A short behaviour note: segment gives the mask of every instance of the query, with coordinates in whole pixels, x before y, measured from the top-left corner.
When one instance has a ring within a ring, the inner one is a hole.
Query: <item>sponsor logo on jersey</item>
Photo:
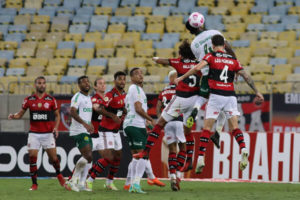
[[[83,112],[92,112],[92,108],[83,108]]]
[[[33,113],[32,118],[34,120],[48,120],[48,115],[47,114],[43,114]]]

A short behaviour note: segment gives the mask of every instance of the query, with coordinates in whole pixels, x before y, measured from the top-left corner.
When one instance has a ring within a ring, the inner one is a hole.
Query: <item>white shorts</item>
[[[186,123],[187,119],[190,115],[193,109],[195,104],[199,97],[198,95],[195,95],[191,97],[185,98],[174,95],[170,102],[167,106],[163,111],[161,116],[165,119],[164,120],[168,122],[178,117],[182,114],[183,114],[183,122],[186,127]]]
[[[207,106],[206,107],[206,111],[205,118],[208,119],[217,119],[221,111],[224,111],[225,114],[227,119],[229,119],[234,116],[239,116],[240,114],[238,110],[237,103],[237,98],[234,96],[223,96],[214,94],[210,94],[210,95]]]
[[[183,122],[179,121],[171,121],[167,123],[164,129],[165,136],[166,142],[168,145],[176,142],[177,143],[185,143],[186,141],[186,139],[184,133],[183,126]]]
[[[108,132],[99,132],[99,137],[97,138],[93,138],[93,151],[109,149],[120,150],[122,149],[122,143],[119,131],[118,133]],[[94,142],[95,140],[95,144]]]
[[[32,150],[34,149],[39,150],[41,146],[44,149],[48,149],[55,148],[56,146],[56,142],[53,133],[40,133],[42,134],[36,133],[30,133],[29,131],[28,135],[28,139],[27,144],[28,149]]]

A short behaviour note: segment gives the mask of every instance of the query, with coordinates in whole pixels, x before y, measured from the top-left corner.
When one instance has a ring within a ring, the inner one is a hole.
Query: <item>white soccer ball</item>
[[[203,26],[205,21],[204,17],[201,13],[197,12],[193,12],[189,17],[188,20],[190,25],[195,28],[198,28]]]

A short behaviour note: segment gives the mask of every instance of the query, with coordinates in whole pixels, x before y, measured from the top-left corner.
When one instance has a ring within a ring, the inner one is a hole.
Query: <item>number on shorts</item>
[[[196,81],[197,79],[195,75],[192,75],[188,77],[190,80],[188,85],[190,86],[188,87],[194,87],[196,85]]]
[[[221,81],[224,81],[224,83],[227,83],[228,75],[228,68],[230,68],[226,65],[225,64],[224,68],[221,73],[219,78],[220,78]]]

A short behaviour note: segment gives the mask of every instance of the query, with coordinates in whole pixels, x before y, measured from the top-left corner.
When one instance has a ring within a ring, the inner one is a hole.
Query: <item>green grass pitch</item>
[[[104,180],[96,180],[93,186],[94,192],[73,192],[64,190],[64,188],[60,187],[57,180],[53,179],[48,179],[38,180],[39,188],[37,191],[30,191],[28,190],[31,185],[31,179],[0,179],[0,200],[41,200],[45,199],[54,200],[64,200],[68,199],[73,200],[141,200],[188,200],[192,199],[215,200],[251,200],[278,200],[285,200],[289,199],[298,200],[300,199],[300,185],[298,184],[261,183],[233,183],[195,182],[183,181],[181,185],[181,190],[177,192],[171,191],[169,182],[165,181],[167,187],[160,188],[156,186],[148,186],[146,181],[142,181],[142,189],[148,193],[146,194],[132,194],[122,189],[125,180],[116,180],[115,184],[121,191],[108,191],[103,188]]]

